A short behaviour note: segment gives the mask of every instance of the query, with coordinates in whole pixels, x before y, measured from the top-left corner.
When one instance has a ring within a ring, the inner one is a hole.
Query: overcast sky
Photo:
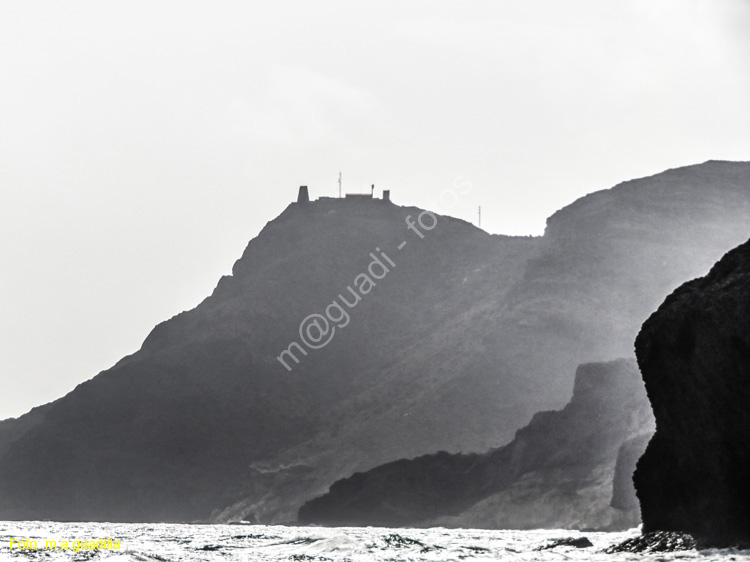
[[[715,159],[750,160],[750,0],[545,0],[332,2],[164,1],[0,1],[0,389],[0,420],[61,396],[135,350],[155,324],[201,302],[265,223],[279,214],[305,183],[313,196],[336,194],[338,170],[343,171],[344,191],[390,188],[395,203],[431,207],[436,195],[456,181],[470,181],[474,187],[453,209],[436,209],[472,221],[482,206],[482,227],[491,233],[542,234],[546,216],[586,193],[670,168]]]

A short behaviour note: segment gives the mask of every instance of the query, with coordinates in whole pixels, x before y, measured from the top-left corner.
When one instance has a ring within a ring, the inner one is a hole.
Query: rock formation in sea
[[[636,353],[656,419],[656,431],[637,467],[635,482],[643,516],[643,532],[672,531],[689,533],[702,546],[750,546],[750,367],[750,240],[727,253],[705,276],[686,283],[672,293],[645,323],[636,340]]]
[[[293,521],[301,504],[324,493],[334,481],[391,461],[433,453],[481,453],[509,442],[536,412],[561,408],[570,400],[577,365],[631,355],[633,338],[649,313],[680,283],[703,272],[727,250],[745,239],[750,206],[750,163],[710,162],[631,181],[584,197],[551,216],[543,237],[492,236],[464,221],[439,215],[431,231],[418,223],[423,239],[407,225],[407,217],[431,226],[431,216],[418,209],[376,199],[328,199],[294,203],[263,229],[208,298],[194,308],[155,326],[139,350],[56,401],[15,420],[0,421],[0,518],[134,521],[253,520],[266,523]],[[329,344],[299,351],[301,321],[313,314],[327,314],[339,325]],[[351,286],[364,293],[362,277],[376,258],[391,269],[350,309],[338,299]],[[278,361],[286,349],[296,353],[299,364],[284,354],[291,372]]]
[[[639,523],[638,506],[630,479],[636,458],[622,453],[624,443],[640,442],[653,431],[653,418],[638,369],[633,358],[583,365],[577,369],[572,400],[562,410],[537,413],[508,445],[483,454],[453,455],[444,452],[386,464],[334,483],[328,493],[305,504],[300,510],[299,522],[324,525],[425,526],[518,529],[540,528],[597,529],[613,530],[634,527]]]

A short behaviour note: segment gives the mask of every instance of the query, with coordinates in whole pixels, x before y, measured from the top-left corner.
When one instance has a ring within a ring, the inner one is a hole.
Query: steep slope
[[[750,348],[750,241],[727,253],[704,277],[687,283],[674,292],[645,323],[636,341],[636,353],[657,422],[657,432],[637,466],[635,482],[644,522],[644,531],[683,531],[691,534],[704,546],[750,546]]]
[[[350,412],[364,407],[359,398],[372,387],[384,393],[379,408],[398,407],[399,380],[388,381],[378,376],[379,367],[467,308],[494,298],[517,280],[536,240],[491,236],[462,221],[440,216],[433,230],[422,229],[424,240],[407,228],[405,217],[417,218],[421,211],[377,201],[344,200],[292,205],[251,242],[230,276],[222,279],[211,297],[195,308],[155,327],[140,350],[51,405],[42,422],[10,445],[0,461],[0,513],[3,517],[114,520],[199,520],[237,498],[249,465],[279,456],[282,452],[341,426]],[[333,339],[323,349],[307,349],[290,373],[276,358],[294,341],[300,342],[299,323],[311,313],[322,313],[340,294],[355,302],[347,287],[367,289],[353,281],[373,263],[371,253],[388,265],[377,246],[396,264],[353,308],[329,309],[332,318],[338,318],[342,309],[351,315],[347,326],[342,318]],[[425,387],[437,358],[423,357],[418,374],[406,372],[402,375]],[[487,447],[487,435],[470,436],[458,425],[449,438],[476,447]],[[466,391],[470,400],[488,400],[480,382]],[[446,404],[446,415],[465,415],[460,404]],[[474,415],[479,419],[489,408],[489,403]],[[486,363],[481,374],[486,375],[493,365]],[[490,400],[498,403],[502,396],[497,392]],[[400,251],[396,248],[405,239],[408,245]],[[470,427],[485,421],[467,420]]]
[[[46,414],[52,404],[44,404],[46,405],[36,407],[18,418],[13,418],[0,421],[0,457],[5,453],[12,443],[23,438],[26,433],[43,422]]]
[[[618,510],[612,507],[615,468],[622,443],[653,428],[651,412],[635,361],[619,360],[608,363],[583,365],[577,370],[572,400],[561,410],[536,414],[529,425],[518,431],[513,442],[485,454],[451,455],[445,452],[387,464],[333,483],[328,494],[310,501],[300,509],[299,520],[305,523],[336,525],[408,526],[419,525],[460,526],[476,528],[606,528],[635,526],[639,515],[629,504]],[[631,485],[629,490],[617,490],[622,499],[634,496]]]
[[[563,407],[572,392],[574,369],[581,363],[628,355],[633,335],[655,305],[683,280],[696,275],[745,237],[750,203],[750,164],[711,162],[637,180],[585,197],[551,217],[543,239],[491,236],[462,221],[439,216],[433,229],[429,214],[416,226],[423,238],[406,226],[422,212],[375,200],[329,200],[292,205],[257,236],[211,296],[195,308],[155,327],[139,351],[47,407],[35,421],[22,428],[23,418],[1,424],[7,449],[0,459],[0,517],[132,520],[256,519],[263,522],[292,521],[302,503],[325,492],[335,480],[389,461],[436,452],[482,452],[507,442],[538,411]],[[300,322],[313,313],[322,314],[336,301],[349,315],[348,325],[335,306],[328,311],[339,325],[329,344],[299,352]],[[383,251],[396,265],[350,310],[338,299],[373,262]],[[285,354],[291,373],[277,359],[286,348],[297,353],[298,365]]]

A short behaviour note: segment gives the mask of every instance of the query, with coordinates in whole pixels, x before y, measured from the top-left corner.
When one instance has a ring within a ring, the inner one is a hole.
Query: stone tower
[[[300,203],[307,203],[309,202],[309,198],[308,187],[306,186],[300,186],[298,194],[298,197],[297,202]]]

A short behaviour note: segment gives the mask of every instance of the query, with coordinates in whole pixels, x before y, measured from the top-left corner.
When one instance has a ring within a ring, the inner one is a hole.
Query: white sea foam
[[[24,522],[0,522],[0,560],[56,561],[103,560],[122,562],[149,561],[211,562],[258,561],[268,562],[293,560],[347,562],[384,561],[464,561],[479,560],[538,561],[579,560],[583,561],[686,560],[692,559],[750,561],[750,551],[719,550],[653,554],[604,554],[603,549],[638,534],[637,530],[619,533],[582,533],[564,530],[502,531],[463,529],[442,529],[332,528],[265,526]],[[67,539],[69,547],[75,541],[97,540],[112,539],[120,542],[120,550],[49,550],[44,548],[47,541],[56,541],[59,546]],[[541,551],[534,550],[558,538],[587,536],[594,546],[587,548],[563,546]],[[37,541],[38,550],[10,549],[10,539]]]

